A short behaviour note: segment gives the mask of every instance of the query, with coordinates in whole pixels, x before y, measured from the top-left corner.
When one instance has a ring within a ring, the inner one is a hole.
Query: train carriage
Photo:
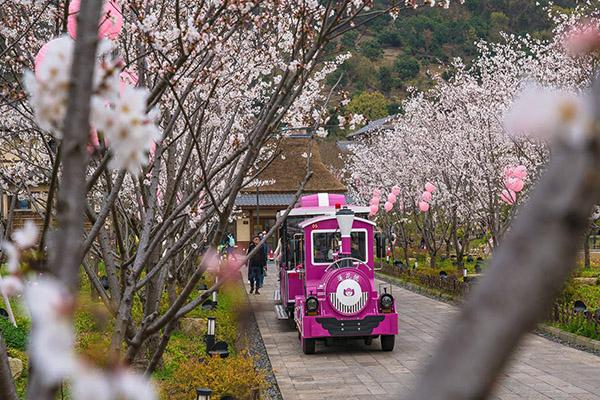
[[[353,338],[362,339],[369,345],[374,338],[380,337],[382,349],[387,352],[393,350],[395,337],[398,331],[398,321],[395,302],[389,285],[380,290],[375,286],[374,273],[374,242],[375,224],[367,219],[369,208],[345,204],[344,195],[324,194],[303,196],[296,207],[291,211],[281,229],[280,236],[282,250],[279,262],[279,286],[275,293],[276,309],[279,318],[293,319],[298,331],[303,351],[307,354],[315,353],[315,341],[331,338]]]

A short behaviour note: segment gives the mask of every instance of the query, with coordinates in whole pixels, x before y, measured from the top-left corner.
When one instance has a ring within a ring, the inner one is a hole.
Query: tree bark
[[[77,291],[80,262],[82,258],[81,249],[84,230],[83,226],[85,211],[87,154],[86,150],[89,128],[90,104],[93,88],[93,80],[97,43],[97,25],[103,0],[89,0],[82,2],[78,19],[77,38],[75,45],[71,73],[72,77],[63,131],[63,137],[61,147],[62,179],[57,204],[58,230],[51,244],[50,267],[71,292]],[[43,385],[39,375],[44,371],[37,371],[30,364],[30,377],[27,397],[32,400],[52,400],[57,389]]]
[[[590,228],[585,234],[583,246],[584,254],[584,268],[587,269],[591,268],[590,251],[590,242],[589,244],[591,234],[592,232],[592,228]]]
[[[9,364],[7,351],[5,343],[1,334],[0,335],[0,399],[5,400],[18,400],[18,398],[14,384],[11,370]]]

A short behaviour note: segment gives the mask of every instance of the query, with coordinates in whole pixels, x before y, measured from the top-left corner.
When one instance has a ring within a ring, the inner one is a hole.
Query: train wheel
[[[304,354],[314,354],[315,352],[316,343],[315,339],[302,338],[302,349]]]
[[[364,339],[365,345],[369,346],[372,345],[373,339],[373,337],[368,337]]]
[[[394,349],[395,341],[395,335],[381,335],[381,343],[382,351],[391,351]]]

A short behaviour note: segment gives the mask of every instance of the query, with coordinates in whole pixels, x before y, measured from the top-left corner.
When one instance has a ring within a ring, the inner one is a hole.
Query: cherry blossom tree
[[[501,43],[480,42],[478,56],[469,67],[456,59],[452,65],[453,77],[448,80],[437,78],[435,88],[425,93],[414,92],[403,104],[404,113],[394,119],[392,128],[364,139],[355,145],[348,169],[353,175],[352,189],[357,197],[366,201],[372,188],[389,188],[393,185],[399,185],[412,216],[420,231],[432,260],[441,243],[451,244],[460,261],[470,240],[477,233],[486,232],[495,246],[500,242],[516,212],[518,204],[527,198],[527,192],[543,170],[549,155],[548,146],[538,138],[512,134],[515,129],[532,127],[518,125],[520,121],[539,121],[543,118],[523,116],[507,111],[516,94],[527,88],[541,85],[576,94],[589,85],[593,63],[590,58],[574,58],[564,50],[565,38],[581,17],[580,12],[570,16],[552,15],[557,23],[553,40],[543,41],[524,36],[504,35]],[[424,182],[433,181],[438,188],[426,212],[419,210]],[[529,113],[531,102],[546,97],[549,105],[556,103],[556,99],[535,93],[527,99],[526,93],[520,113]],[[519,179],[506,173],[513,170],[519,165],[524,174]],[[506,199],[505,192],[516,198]],[[547,125],[557,122],[551,119]]]
[[[11,0],[3,6],[0,51],[3,57],[0,147],[11,161],[3,165],[0,177],[3,191],[30,196],[32,186],[48,185],[47,198],[39,200],[39,214],[44,220],[38,246],[18,247],[20,231],[7,230],[9,264],[33,265],[43,273],[29,285],[27,270],[14,268],[2,292],[19,291],[22,282],[33,320],[31,370],[28,398],[52,399],[58,383],[71,379],[75,398],[84,398],[93,390],[98,398],[154,398],[145,379],[120,367],[119,360],[145,365],[147,375],[156,368],[178,320],[199,305],[228,278],[236,275],[243,258],[233,258],[222,264],[211,250],[221,239],[233,215],[235,199],[240,189],[252,182],[269,161],[278,156],[277,142],[281,126],[321,125],[328,96],[323,81],[348,56],[326,54],[326,43],[372,19],[389,12],[396,18],[402,9],[436,5],[436,1],[393,1],[383,9],[372,9],[372,1],[174,1],[112,0],[104,4],[100,0],[44,2]],[[114,356],[113,369],[106,372],[92,366],[83,367],[73,354],[72,313],[80,265],[115,322],[109,353]],[[209,290],[199,292],[196,285],[208,269],[221,277]],[[102,286],[92,259],[102,259],[110,289]],[[143,316],[138,320],[131,315],[134,302],[143,303]],[[36,250],[43,262],[32,263],[25,257]],[[38,305],[44,295],[55,300]],[[310,178],[309,159],[306,179]]]

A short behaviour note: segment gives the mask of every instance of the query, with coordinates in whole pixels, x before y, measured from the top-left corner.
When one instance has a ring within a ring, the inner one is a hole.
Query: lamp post
[[[256,230],[255,234],[258,234],[259,226],[260,222],[259,221],[259,202],[260,204],[259,195],[259,186],[257,182],[256,191]]]
[[[216,307],[217,303],[217,290],[219,289],[215,289],[212,294],[212,299],[213,307]],[[216,276],[215,279],[215,284],[217,284],[219,280],[218,276]]]
[[[212,391],[211,389],[205,388],[199,388],[195,390],[197,395],[196,400],[209,400],[211,399]]]
[[[214,346],[215,342],[216,320],[215,317],[208,317],[207,322],[207,332],[205,340],[207,355]]]

